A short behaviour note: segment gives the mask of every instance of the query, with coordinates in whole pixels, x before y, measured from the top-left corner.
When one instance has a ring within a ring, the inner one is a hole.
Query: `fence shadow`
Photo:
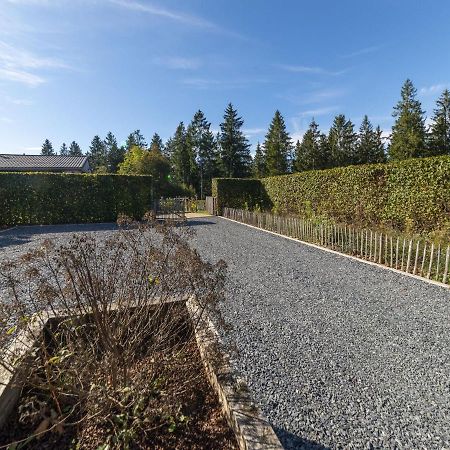
[[[272,425],[273,428],[283,446],[287,450],[331,450],[331,448],[323,445],[317,442],[302,438],[281,428]]]

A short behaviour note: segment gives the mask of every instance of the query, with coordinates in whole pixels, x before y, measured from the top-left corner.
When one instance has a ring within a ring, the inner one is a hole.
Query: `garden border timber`
[[[195,332],[195,336],[207,378],[221,403],[223,414],[233,431],[240,450],[284,450],[271,426],[260,410],[253,402],[247,385],[244,381],[239,379],[231,367],[228,356],[220,347],[219,334],[210,319],[193,297],[186,300],[170,299],[164,303],[184,303],[190,318],[194,323],[198,322]],[[4,425],[20,397],[21,387],[15,384],[21,368],[20,364],[11,372],[0,365],[0,429]],[[11,352],[17,351],[22,361],[36,345],[46,325],[57,316],[48,312],[38,316],[36,322],[31,329],[21,332],[10,345]]]
[[[261,228],[232,219],[225,217],[221,215],[220,218],[264,232],[280,237],[305,245],[327,252],[351,259],[359,262],[374,266],[394,272],[403,275],[408,276],[417,280],[443,288],[450,289],[449,285],[433,280],[421,277],[417,275],[380,264],[350,255],[343,253],[324,247],[298,239],[275,232]]]

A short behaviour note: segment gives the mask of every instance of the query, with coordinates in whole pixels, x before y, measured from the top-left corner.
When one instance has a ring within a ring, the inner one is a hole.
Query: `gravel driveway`
[[[237,365],[286,448],[313,449],[341,448],[438,449],[450,448],[450,290],[316,249],[219,218],[204,218],[193,222],[197,231],[194,243],[204,257],[213,261],[222,258],[228,263],[229,275],[225,316],[235,326],[231,336],[238,348]],[[101,236],[115,228],[111,225],[81,225],[64,227],[26,227],[0,233],[0,257],[16,255],[53,233],[59,239],[65,239],[74,231],[95,230]]]

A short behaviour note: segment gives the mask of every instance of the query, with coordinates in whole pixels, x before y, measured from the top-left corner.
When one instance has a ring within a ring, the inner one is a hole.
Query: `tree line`
[[[211,180],[215,177],[263,177],[302,171],[369,163],[380,163],[391,160],[450,154],[450,91],[446,89],[437,100],[430,126],[425,125],[425,113],[417,96],[417,90],[409,78],[401,88],[401,97],[393,111],[394,123],[388,144],[384,141],[381,128],[373,126],[366,114],[357,131],[353,123],[342,114],[336,116],[327,134],[322,132],[314,117],[302,138],[294,144],[287,130],[283,115],[277,110],[269,126],[264,142],[257,144],[254,158],[250,152],[250,144],[243,131],[244,121],[231,103],[226,107],[219,131],[215,135],[203,112],[198,110],[188,125],[180,122],[172,136],[164,143],[156,132],[148,145],[140,129],[130,133],[124,145],[119,146],[114,135],[110,131],[104,140],[95,135],[87,152],[92,169],[97,172],[151,174],[159,183],[178,183],[202,198],[211,193]],[[79,156],[84,153],[75,141],[68,146],[64,143],[59,151],[60,155]],[[42,146],[42,155],[56,154],[48,138]]]

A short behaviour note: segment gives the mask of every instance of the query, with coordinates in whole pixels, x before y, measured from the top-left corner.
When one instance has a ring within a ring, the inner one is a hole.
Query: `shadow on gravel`
[[[71,224],[32,226],[24,226],[8,229],[0,233],[0,249],[16,245],[22,245],[30,242],[34,236],[38,235],[47,234],[69,233],[84,232],[107,231],[112,231],[117,229],[117,225],[114,223],[92,223],[88,224]]]
[[[322,445],[316,442],[304,439],[285,430],[272,425],[274,430],[281,442],[283,446],[286,450],[331,450],[330,448]]]
[[[214,222],[209,221],[205,220],[188,220],[187,223],[190,226],[194,226],[211,225],[216,225],[216,223]]]

